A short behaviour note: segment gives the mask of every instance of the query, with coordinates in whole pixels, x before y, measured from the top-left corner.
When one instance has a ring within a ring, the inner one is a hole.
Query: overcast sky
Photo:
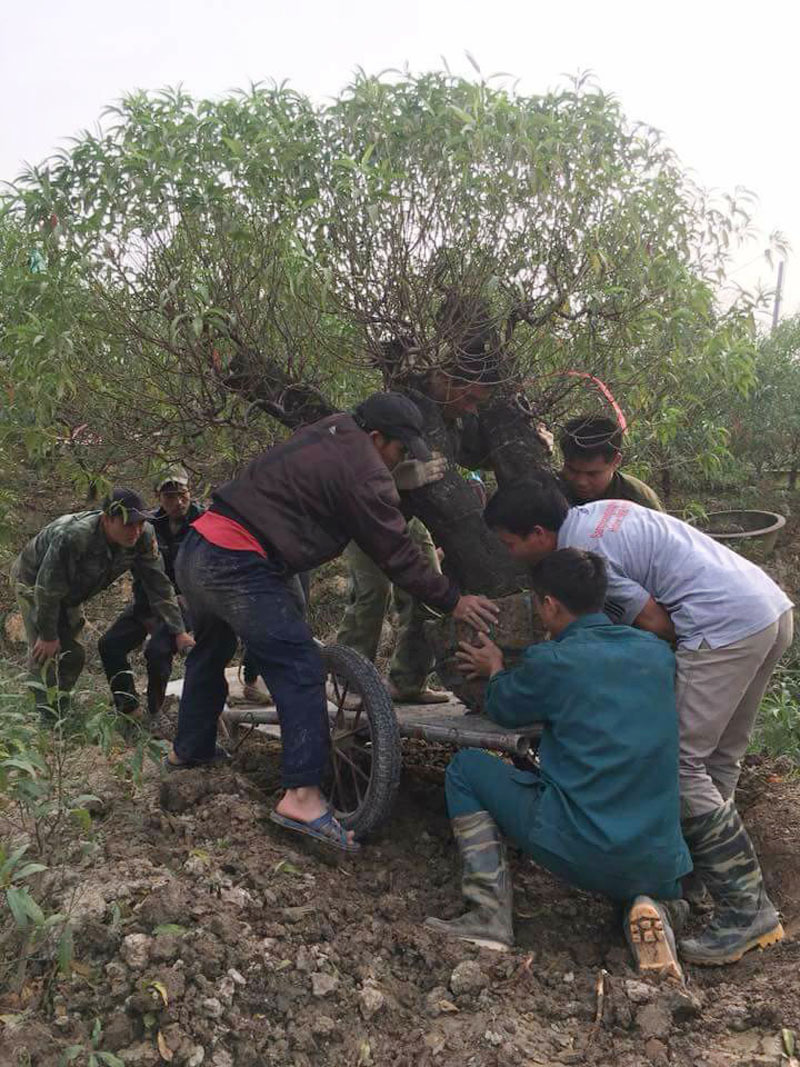
[[[337,93],[358,66],[371,73],[408,63],[414,71],[440,67],[442,55],[457,73],[474,74],[463,54],[469,50],[486,74],[503,71],[519,76],[521,91],[538,94],[555,85],[564,72],[593,69],[603,90],[617,94],[629,116],[657,126],[703,185],[732,191],[740,184],[759,194],[757,221],[762,240],[738,252],[736,280],[774,287],[775,274],[758,255],[771,230],[783,230],[795,250],[788,260],[782,315],[800,312],[800,149],[797,60],[800,37],[800,4],[793,0],[741,4],[734,0],[673,0],[669,3],[616,0],[578,0],[547,4],[540,0],[369,0],[133,0],[124,4],[108,0],[0,0],[0,178],[14,179],[23,160],[37,163],[68,136],[94,123],[103,106],[134,88],[155,89],[180,82],[195,96],[216,95],[264,78],[287,79],[299,90],[320,98]]]

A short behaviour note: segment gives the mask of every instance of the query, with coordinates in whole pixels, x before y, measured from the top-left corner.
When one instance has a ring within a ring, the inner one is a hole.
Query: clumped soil
[[[82,772],[86,787],[99,796],[90,827],[65,833],[51,871],[42,875],[41,893],[71,914],[76,931],[72,975],[58,976],[51,945],[30,960],[22,986],[0,996],[0,1066],[28,1064],[56,1067],[68,1049],[81,1046],[72,1063],[86,1064],[92,1047],[131,1065],[249,1067],[257,1065],[415,1067],[430,1065],[616,1064],[741,1065],[781,1062],[782,1029],[800,1031],[800,784],[789,762],[751,758],[741,786],[742,809],[762,858],[770,891],[783,911],[787,940],[724,970],[691,969],[685,990],[642,981],[631,969],[616,909],[606,901],[566,887],[523,857],[512,855],[517,950],[500,955],[443,939],[422,928],[425,915],[452,916],[460,910],[457,858],[445,812],[442,781],[449,750],[419,742],[407,743],[404,777],[394,815],[356,858],[320,851],[269,823],[267,816],[278,795],[279,745],[253,734],[238,749],[232,770],[170,773],[148,766],[141,788],[133,789],[115,770],[115,760],[87,750]]]

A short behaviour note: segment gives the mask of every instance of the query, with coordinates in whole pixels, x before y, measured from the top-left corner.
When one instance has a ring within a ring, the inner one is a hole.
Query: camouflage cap
[[[160,473],[155,483],[155,491],[159,493],[169,486],[173,486],[180,489],[188,488],[189,482],[189,477],[185,469],[179,465],[174,466],[163,469]]]

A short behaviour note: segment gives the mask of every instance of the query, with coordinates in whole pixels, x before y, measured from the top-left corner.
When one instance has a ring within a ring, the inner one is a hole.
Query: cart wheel
[[[320,648],[327,674],[328,707],[331,720],[331,750],[330,769],[325,788],[336,817],[361,839],[373,831],[389,815],[399,783],[401,767],[401,743],[399,729],[391,699],[373,664],[358,652],[344,646],[333,645]]]

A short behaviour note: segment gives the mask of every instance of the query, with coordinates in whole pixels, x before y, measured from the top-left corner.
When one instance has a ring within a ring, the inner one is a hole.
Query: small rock
[[[574,972],[566,972],[562,977],[562,981],[566,984],[570,984],[574,982],[575,978]]]
[[[640,1005],[650,1003],[654,998],[657,991],[651,986],[646,983],[631,979],[624,982],[624,988],[629,999],[634,1003]]]
[[[247,983],[243,975],[237,970],[231,967],[228,971],[228,975],[237,986],[244,987]]]
[[[132,970],[137,971],[145,970],[148,962],[151,938],[144,934],[136,933],[127,935],[123,940],[120,949],[120,955]]]
[[[218,1047],[215,1051],[211,1060],[212,1067],[233,1067],[233,1057],[231,1053],[224,1049]]]
[[[117,997],[127,994],[129,987],[129,980],[128,971],[125,965],[121,962],[117,960],[111,960],[104,968],[108,984],[108,990],[112,996]]]
[[[158,1051],[152,1043],[148,1042],[141,1042],[134,1045],[119,1050],[117,1055],[124,1063],[130,1067],[155,1067],[160,1061],[160,1056]]]
[[[476,993],[487,984],[487,979],[477,962],[473,960],[465,960],[458,964],[451,973],[449,981],[450,988],[454,995],[460,995],[466,993]]]
[[[281,909],[281,914],[285,921],[291,924],[296,924],[300,922],[315,911],[314,906],[292,906]]]
[[[216,991],[218,999],[224,1004],[229,1006],[232,1002],[236,986],[232,979],[227,975],[216,982]]]
[[[130,1043],[133,1038],[133,1022],[125,1012],[117,1012],[104,1023],[102,1037],[102,1046],[105,1050],[116,1052]]]
[[[199,1045],[193,1046],[193,1048],[186,1062],[187,1067],[198,1067],[202,1064],[205,1057],[205,1049]]]
[[[179,947],[177,938],[171,934],[159,934],[154,939],[151,947],[150,954],[152,959],[158,961],[168,961],[172,959],[177,955]]]
[[[359,1009],[364,1019],[368,1020],[384,1008],[386,1003],[384,994],[372,983],[366,983],[359,994]]]
[[[220,896],[223,901],[231,904],[239,908],[243,908],[253,902],[253,897],[247,889],[242,887],[233,886],[233,887],[221,889]]]
[[[651,1038],[665,1039],[669,1034],[672,1023],[672,1018],[670,1013],[662,1004],[650,1003],[639,1008],[636,1013],[635,1018],[637,1024],[645,1038]]]
[[[497,1032],[490,1029],[487,1029],[484,1034],[484,1039],[489,1044],[495,1047],[500,1046],[503,1042],[503,1036]]]
[[[425,1010],[427,1015],[431,1017],[436,1017],[448,1009],[442,1008],[442,1003],[451,1003],[449,999],[450,995],[449,990],[442,986],[438,986],[430,990],[425,999]]]
[[[313,1034],[319,1036],[330,1036],[336,1029],[336,1024],[333,1019],[325,1015],[317,1015],[312,1019],[311,1028]]]
[[[202,1000],[201,1005],[204,1014],[211,1018],[216,1019],[222,1016],[224,1009],[222,1004],[217,997],[210,997]]]
[[[301,945],[297,953],[295,964],[296,968],[302,972],[307,973],[312,973],[317,966],[317,962],[309,949],[306,945]]]
[[[338,980],[335,976],[319,972],[310,975],[312,990],[312,994],[317,997],[323,997],[334,991],[338,985]]]
[[[659,1001],[667,1007],[675,1021],[684,1021],[698,1016],[702,1009],[702,1001],[698,996],[684,987],[678,987],[659,997]]]
[[[650,1037],[644,1044],[644,1051],[646,1056],[650,1062],[659,1067],[663,1067],[669,1063],[669,1059],[667,1046],[660,1040],[654,1037]]]
[[[137,914],[141,922],[149,926],[156,926],[170,924],[185,924],[187,914],[191,900],[188,890],[177,881],[170,881],[150,892],[137,909]]]

